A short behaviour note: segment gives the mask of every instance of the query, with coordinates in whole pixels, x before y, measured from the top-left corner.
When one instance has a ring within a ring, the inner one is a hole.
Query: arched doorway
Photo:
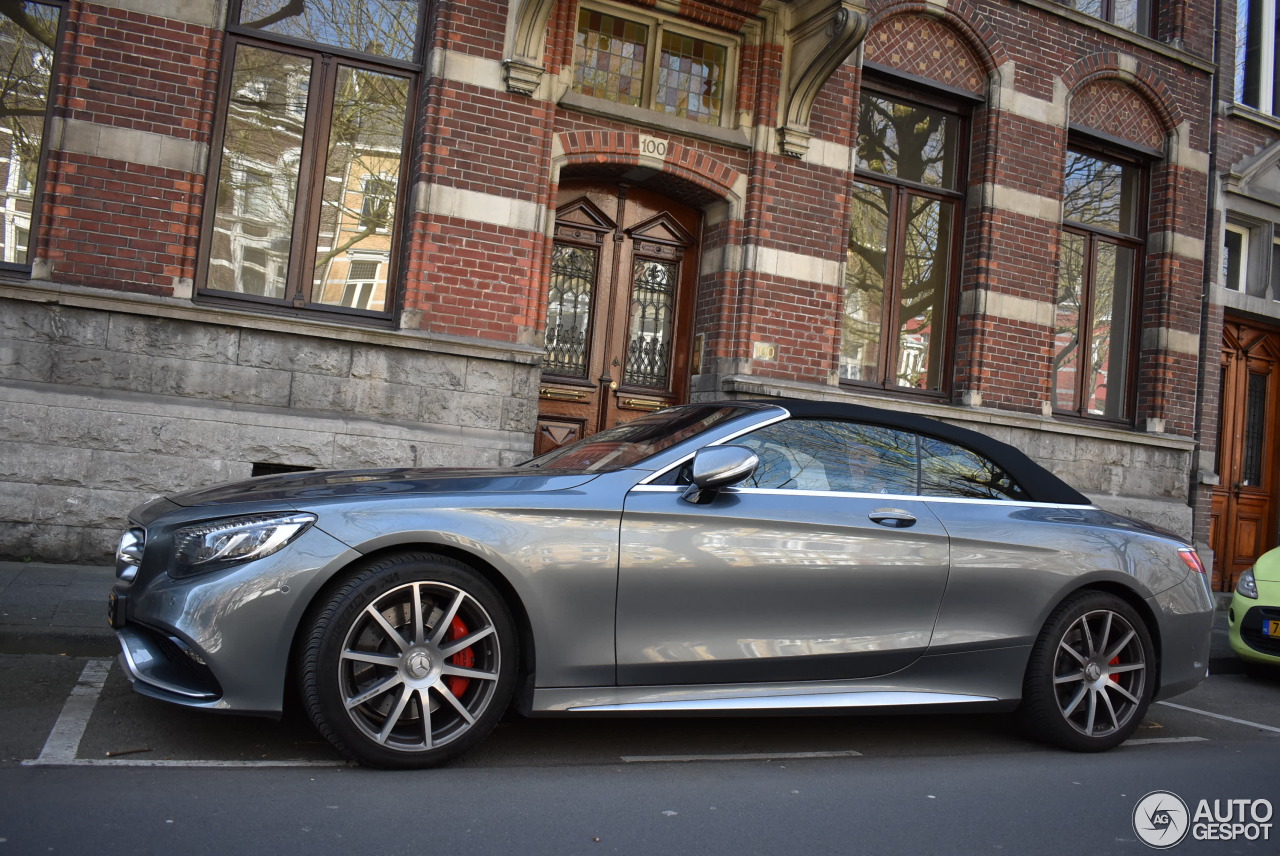
[[[689,378],[690,336],[698,267],[701,214],[696,209],[647,189],[611,182],[565,179],[559,189],[552,259],[547,279],[546,354],[539,391],[540,407],[535,446],[536,455],[657,409],[687,400]]]

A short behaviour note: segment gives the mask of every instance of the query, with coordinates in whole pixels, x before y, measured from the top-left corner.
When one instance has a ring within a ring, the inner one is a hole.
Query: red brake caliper
[[[469,647],[452,656],[448,661],[453,665],[464,668],[473,668],[475,663],[475,652]],[[446,679],[449,689],[456,697],[461,698],[469,686],[470,679],[458,676],[451,676]],[[447,640],[452,641],[462,638],[469,632],[467,627],[460,617],[455,616],[452,620]]]
[[[1115,666],[1120,664],[1120,659],[1118,655],[1107,664],[1110,666]],[[1109,680],[1114,683],[1119,683],[1118,678],[1113,674],[1109,676]]]

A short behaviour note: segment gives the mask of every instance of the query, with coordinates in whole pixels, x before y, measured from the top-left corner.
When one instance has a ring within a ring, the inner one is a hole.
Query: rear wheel
[[[1091,590],[1075,595],[1060,605],[1050,617],[1033,648],[1024,681],[1023,698],[1019,713],[1023,725],[1035,738],[1076,751],[1101,751],[1120,745],[1141,723],[1150,702],[1156,677],[1153,647],[1145,622],[1131,606],[1117,596]]]
[[[365,765],[396,768],[428,767],[448,761],[471,748],[489,733],[508,705],[516,679],[516,636],[507,607],[494,588],[471,568],[450,558],[415,552],[382,558],[347,581],[315,615],[303,651],[301,677],[303,701],[316,728],[345,755]]]

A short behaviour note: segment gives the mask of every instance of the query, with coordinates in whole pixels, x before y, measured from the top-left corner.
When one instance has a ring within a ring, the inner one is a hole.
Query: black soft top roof
[[[870,406],[798,399],[749,399],[724,402],[730,404],[757,404],[783,407],[796,418],[823,418],[862,422],[911,431],[949,441],[990,458],[1012,476],[1034,502],[1079,505],[1093,505],[1089,499],[1015,447],[975,431],[923,416]]]

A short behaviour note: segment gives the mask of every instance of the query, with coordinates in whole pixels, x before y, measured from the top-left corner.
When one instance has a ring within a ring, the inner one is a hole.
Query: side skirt
[[[782,711],[787,710],[828,710],[968,704],[1007,706],[1019,700],[1029,646],[920,657],[912,666],[891,675],[845,681],[602,687],[535,688],[527,711],[531,714]]]

